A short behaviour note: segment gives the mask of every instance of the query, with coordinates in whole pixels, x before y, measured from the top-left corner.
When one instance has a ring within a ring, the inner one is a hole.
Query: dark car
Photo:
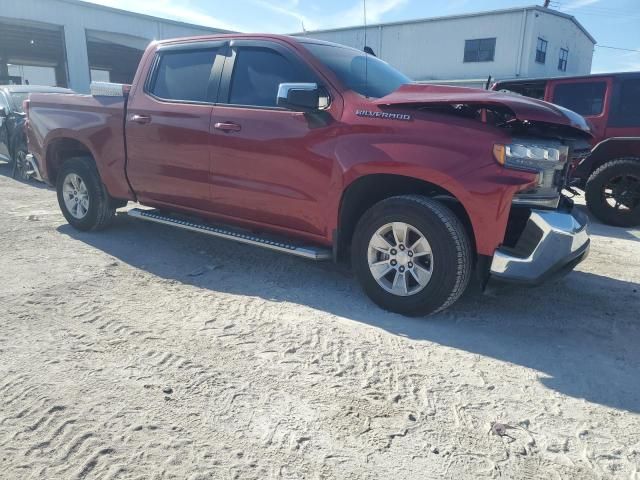
[[[24,123],[26,116],[23,110],[23,101],[27,99],[30,93],[75,93],[71,90],[64,88],[44,86],[15,85],[0,86],[0,160],[11,163],[13,177],[20,176],[26,179],[27,173],[30,169],[26,161],[27,150]]]
[[[587,205],[592,213],[604,223],[626,227],[640,225],[640,72],[626,72],[546,79],[524,79],[501,81],[492,86],[493,90],[506,90],[522,95],[551,102],[574,111],[583,116],[591,123],[594,134],[591,151],[585,153],[584,157],[571,166],[572,185],[585,191]]]

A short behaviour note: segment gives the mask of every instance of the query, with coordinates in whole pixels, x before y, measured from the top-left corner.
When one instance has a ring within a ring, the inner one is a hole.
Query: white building
[[[462,83],[473,84],[472,78],[483,82],[490,76],[497,79],[590,74],[595,40],[574,17],[551,9],[535,6],[527,7],[460,15],[372,25],[366,27],[366,45],[372,48],[376,55],[394,66],[413,79],[420,81],[431,81],[462,80]],[[299,33],[297,35],[339,43],[361,49],[365,47],[365,30],[363,26]]]
[[[91,79],[100,81],[131,82],[143,51],[152,40],[217,33],[221,30],[143,15],[76,0],[13,0],[2,2],[0,10],[0,83],[23,83],[53,85],[68,87],[80,92],[88,92]]]

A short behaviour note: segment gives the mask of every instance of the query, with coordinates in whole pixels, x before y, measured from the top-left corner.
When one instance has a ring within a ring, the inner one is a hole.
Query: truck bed
[[[44,180],[51,184],[55,183],[58,168],[56,151],[63,149],[74,149],[73,141],[77,141],[86,147],[78,150],[80,154],[88,148],[92,156],[104,160],[97,163],[100,175],[110,194],[116,198],[132,198],[132,193],[128,186],[125,173],[126,156],[124,130],[124,123],[126,102],[124,97],[112,97],[106,96],[43,94],[38,93],[30,95],[29,108],[30,133],[34,138],[29,143],[30,150],[37,159]]]

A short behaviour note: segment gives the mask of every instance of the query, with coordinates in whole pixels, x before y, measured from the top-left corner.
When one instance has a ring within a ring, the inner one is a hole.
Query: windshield
[[[30,92],[11,92],[10,96],[13,104],[13,111],[20,113],[24,113],[22,105],[23,101],[28,98]]]
[[[316,58],[330,69],[346,87],[366,97],[381,98],[396,90],[402,85],[412,83],[409,78],[385,62],[375,57],[351,48],[330,45],[311,43],[304,43],[304,45]]]

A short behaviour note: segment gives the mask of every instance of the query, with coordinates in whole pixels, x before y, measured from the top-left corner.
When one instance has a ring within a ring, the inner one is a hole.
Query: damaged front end
[[[492,256],[479,263],[480,275],[484,280],[491,278],[519,283],[538,284],[551,277],[570,271],[588,255],[590,241],[587,232],[587,216],[573,209],[573,202],[562,193],[569,185],[570,167],[589,150],[590,128],[585,119],[572,111],[544,102],[511,94],[456,87],[429,85],[406,85],[376,102],[381,106],[403,106],[408,109],[433,112],[473,119],[508,131],[510,135],[509,143],[495,143],[493,151],[494,159],[505,168],[530,172],[536,175],[536,181],[528,188],[514,195],[504,240]]]

